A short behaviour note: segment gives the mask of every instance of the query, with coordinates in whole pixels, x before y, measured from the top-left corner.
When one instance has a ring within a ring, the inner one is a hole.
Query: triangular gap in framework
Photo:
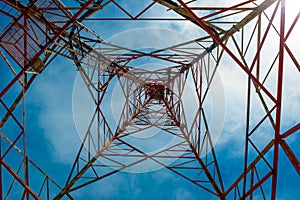
[[[106,7],[95,15],[95,17],[106,18],[115,19],[113,18],[128,19],[136,19],[153,18],[164,19],[162,18],[169,19],[184,19],[183,17],[177,14],[170,10],[166,7],[162,5],[157,2],[151,1],[145,1],[141,2],[138,0],[126,1],[122,0],[124,1],[116,1],[112,2]],[[113,12],[113,17],[112,15]]]
[[[299,74],[300,70],[300,58],[298,53],[297,55],[297,49],[299,49],[300,48],[299,41],[298,43],[296,37],[300,34],[300,27],[299,25],[299,30],[295,31],[293,31],[291,35],[288,38],[285,44],[285,59],[290,60],[290,62],[289,67],[293,67],[298,70],[297,71]],[[295,36],[296,34],[297,36]]]
[[[201,16],[202,19],[224,30],[228,30],[234,26],[237,25],[240,20],[241,19],[245,18],[247,15],[251,13],[251,10],[243,9],[244,8],[240,6],[236,6],[239,4],[235,4],[231,2],[230,1],[229,5],[224,6],[224,9],[220,10],[207,10],[209,11],[203,10],[198,10],[200,11],[195,10],[195,13],[200,13],[196,16]],[[246,6],[251,7],[253,7],[253,4],[246,4]],[[227,10],[225,10],[232,7],[235,7],[235,9],[231,9]]]
[[[245,26],[236,33],[235,33],[231,39],[233,42],[231,45],[235,47],[230,49],[236,49],[236,53],[235,55],[246,62],[248,67],[250,68],[251,64],[251,62],[255,56],[257,52],[257,46],[258,32],[259,20],[259,16],[258,16],[245,25]]]
[[[144,1],[142,5],[140,6],[135,6],[141,3],[139,0],[134,0],[129,2],[127,1],[123,1],[119,2],[119,5],[127,11],[132,17],[137,18],[184,18],[171,11],[170,11],[168,7],[164,6],[158,2],[150,1]]]
[[[106,18],[112,19],[115,18],[126,18],[124,19],[130,18],[125,12],[120,9],[117,5],[112,2],[109,4],[100,11],[96,13],[96,14],[92,16],[98,18],[102,19],[101,18],[107,19]]]
[[[298,146],[300,139],[299,137],[300,129],[293,134],[284,139],[280,142],[280,148],[281,146],[283,156],[280,157],[285,157],[282,159],[286,159],[290,162],[287,164],[289,164],[291,168],[295,168],[291,171],[298,173],[296,174],[300,175],[300,157],[299,144]]]
[[[300,15],[300,11],[299,7],[296,6],[290,2],[286,2],[286,18],[285,25],[286,23],[285,30],[285,42],[286,57],[288,57],[292,60],[293,64],[298,70],[299,73],[300,71],[300,57],[298,53],[297,52],[300,47],[300,44],[298,39],[300,32],[300,20],[299,22]]]
[[[286,199],[290,198],[291,196],[295,196],[297,191],[298,191],[300,179],[300,175],[297,172],[284,151],[282,147],[279,147],[279,163],[278,167],[277,194],[277,198]],[[292,137],[290,141],[289,137],[286,141],[293,151],[293,153],[296,153],[298,159],[300,158],[299,149],[299,138],[294,139]],[[299,131],[295,134],[299,135]],[[299,168],[299,162],[298,164],[298,170]]]

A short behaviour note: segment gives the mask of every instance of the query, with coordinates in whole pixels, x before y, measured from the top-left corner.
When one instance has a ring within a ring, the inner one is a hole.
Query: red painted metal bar
[[[244,172],[243,185],[243,189],[242,191],[244,196],[246,192],[247,182],[247,172],[249,147],[249,135],[250,127],[249,129],[250,123],[251,99],[251,80],[249,75],[248,77],[248,81],[247,88],[248,86],[247,96],[247,100],[246,119],[246,123],[245,138],[245,142],[244,159]]]
[[[226,51],[229,55],[241,68],[243,70],[248,74],[251,78],[265,93],[274,103],[276,103],[276,99],[260,82],[251,72],[235,55],[222,41],[221,39],[214,34],[212,30],[206,26],[204,22],[199,18],[197,16],[182,0],[178,0],[183,7],[193,16],[193,19],[190,20],[196,20],[207,33]]]
[[[131,60],[140,58],[145,57],[150,57],[155,58],[161,60],[167,61],[171,63],[179,64],[180,65],[185,64],[181,61],[177,61],[173,59],[167,58],[170,56],[172,56],[172,54],[158,54],[152,53],[154,54],[150,53],[140,53],[136,54],[106,54],[106,55],[119,57],[120,56],[127,56],[132,58],[130,58]],[[191,54],[190,56],[192,56],[196,57],[196,56]],[[162,57],[165,56],[167,57]],[[180,56],[179,54],[178,56]]]
[[[271,199],[274,200],[276,199],[277,185],[278,168],[279,150],[280,133],[281,121],[281,111],[283,79],[284,56],[285,28],[285,0],[281,0],[281,6],[280,27],[280,32],[279,53],[278,73],[277,88],[277,102],[276,107],[277,105],[276,113],[276,117],[274,145],[273,171],[272,184],[272,190]]]
[[[27,152],[24,156],[24,170],[25,168],[24,173],[24,180],[27,186],[28,185],[29,187],[29,172],[28,161],[28,157],[26,156]],[[24,135],[24,150],[25,148],[24,152],[26,152],[26,143],[25,145],[26,141],[26,135]],[[29,196],[27,190],[26,193],[26,199],[29,200]]]
[[[228,7],[220,6],[218,7],[214,6],[216,7],[210,6],[204,7],[194,6],[189,7],[193,10],[222,10],[227,8]],[[251,7],[243,7],[241,8],[235,8],[231,10],[252,10],[255,8]],[[74,7],[68,6],[66,6],[67,10],[79,10],[80,8],[81,7],[72,6]],[[49,10],[55,11],[59,9],[56,8],[50,8]],[[47,8],[42,7],[41,10],[45,10]],[[88,8],[87,9],[87,10],[94,9],[90,7]],[[157,0],[152,0],[155,1],[159,1]]]
[[[28,164],[27,149],[26,127],[25,103],[25,93],[26,89],[25,89],[27,82],[27,76],[25,73],[23,77],[22,92],[22,97],[23,95],[22,102],[22,116],[23,134],[23,144],[24,162],[24,181],[29,187],[29,169]],[[27,42],[27,34],[24,39],[24,41],[25,53],[27,50],[26,46]],[[29,196],[27,191],[26,194],[26,199],[29,200]],[[24,23],[26,27],[26,15],[25,17]]]
[[[285,138],[295,133],[300,130],[300,123],[299,123],[284,133],[279,137],[284,138]]]
[[[126,21],[130,20],[143,21],[189,21],[189,19],[181,18],[157,18],[152,17],[138,18],[130,18],[112,17],[93,17],[85,19],[85,21],[102,21],[100,20],[107,21],[116,21],[114,20],[121,21]]]

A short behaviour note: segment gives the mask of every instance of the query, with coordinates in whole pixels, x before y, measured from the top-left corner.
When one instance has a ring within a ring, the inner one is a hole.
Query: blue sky
[[[36,80],[26,95],[27,122],[28,142],[28,155],[33,160],[62,186],[64,184],[81,142],[73,119],[72,100],[74,82],[78,73],[72,61],[61,58],[57,58]],[[146,173],[129,173],[121,172],[90,185],[74,193],[75,199],[177,199],[211,199],[211,195],[209,195],[199,188],[166,169]],[[220,74],[224,86],[226,105],[225,121],[220,138],[215,146],[219,163],[224,180],[226,189],[233,182],[243,169],[244,136],[245,116],[246,75],[237,68],[228,57],[224,56],[224,62]],[[183,25],[179,22],[169,22],[157,23],[152,21],[140,22],[120,22],[116,21],[110,22],[105,21],[101,22],[86,22],[87,26],[92,29],[104,39],[110,38],[114,35],[136,28],[154,27],[165,28],[179,32],[189,38],[194,39],[200,36],[203,31],[195,27],[190,23]],[[284,102],[282,118],[282,131],[300,122],[299,113],[300,108],[299,73],[287,58],[285,71],[284,94]],[[296,199],[300,194],[299,188],[300,179],[282,151],[280,151],[279,179],[278,190],[278,199]],[[286,140],[300,159],[300,153],[298,133]],[[266,133],[259,137],[254,140],[260,145],[259,140],[267,140],[273,135],[268,122],[258,131]],[[257,96],[253,95],[253,123],[263,114],[262,109],[257,103]],[[134,13],[138,7],[134,7],[141,1],[125,1],[120,1]],[[103,15],[120,15],[112,8],[103,11]],[[289,42],[295,52],[300,47],[292,42],[296,37],[294,32]],[[160,7],[158,11],[150,14],[154,16],[166,8]],[[299,33],[299,24],[295,32]],[[0,59],[1,65],[5,65],[2,59]],[[266,143],[262,141],[261,147]],[[272,57],[272,52],[267,55]],[[169,12],[171,17],[175,15]],[[215,4],[221,2],[216,0]],[[271,79],[269,86],[273,83]]]

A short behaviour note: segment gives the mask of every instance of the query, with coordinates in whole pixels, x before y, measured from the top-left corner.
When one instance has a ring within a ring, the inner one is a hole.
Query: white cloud
[[[40,111],[38,124],[44,131],[45,138],[47,138],[51,144],[53,155],[51,155],[53,159],[59,162],[66,163],[73,162],[74,157],[79,147],[80,142],[76,130],[75,131],[72,115],[72,97],[71,99],[73,81],[75,72],[75,67],[67,61],[56,60],[55,64],[49,66],[35,82],[30,92],[30,101],[33,102],[40,107]]]
[[[178,189],[175,191],[173,191],[173,198],[177,200],[188,199],[192,200],[196,198],[193,196],[192,195],[189,191],[179,188],[180,189]]]

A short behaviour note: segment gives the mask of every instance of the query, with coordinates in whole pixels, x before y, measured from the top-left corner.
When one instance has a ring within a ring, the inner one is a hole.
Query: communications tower
[[[299,60],[300,9],[298,2],[290,0],[237,0],[233,1],[169,0],[75,0],[71,1],[51,0],[0,0],[0,7],[0,137],[0,193],[1,199],[75,199],[74,192],[121,172],[145,173],[164,168],[199,188],[199,194],[205,194],[212,199],[275,199],[284,197],[281,187],[285,185],[296,187],[300,182],[299,146],[300,112],[299,75],[300,69]],[[73,98],[73,113],[78,133],[69,133],[70,141],[79,136],[81,142],[73,156],[73,163],[62,181],[59,173],[50,176],[39,164],[39,160],[30,159],[30,151],[39,149],[28,144],[28,140],[36,137],[36,133],[27,131],[34,124],[30,120],[29,92],[39,77],[47,76],[47,71],[56,64],[71,61],[79,77],[74,85]],[[288,198],[297,198],[295,191],[288,194]],[[113,37],[120,29],[121,34]],[[227,154],[241,154],[235,157]]]

